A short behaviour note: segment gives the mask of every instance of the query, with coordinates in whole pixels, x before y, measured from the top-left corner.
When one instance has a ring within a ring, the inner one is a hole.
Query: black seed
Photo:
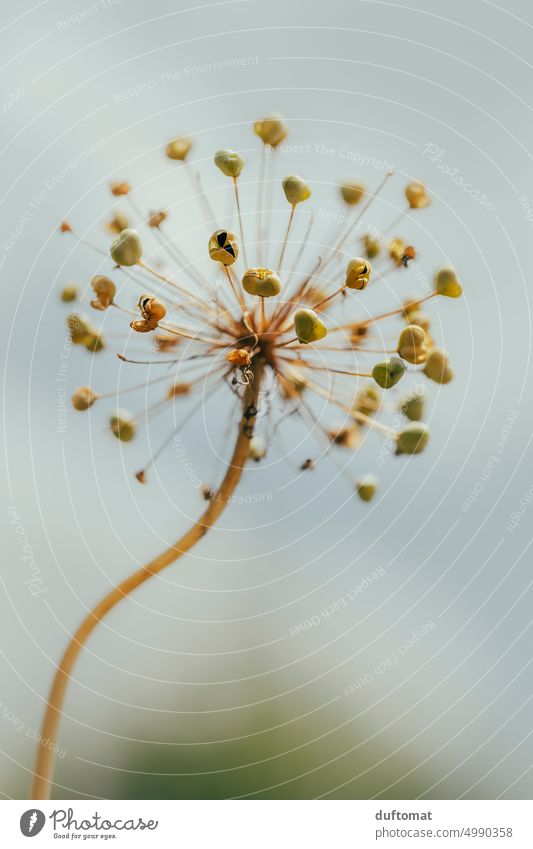
[[[223,247],[225,242],[226,242],[227,237],[227,233],[224,231],[222,231],[218,233],[217,238],[218,246]]]

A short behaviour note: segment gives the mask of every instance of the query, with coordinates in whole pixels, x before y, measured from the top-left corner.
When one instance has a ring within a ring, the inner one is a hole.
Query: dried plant
[[[112,311],[122,323],[126,315],[130,325],[123,342],[147,334],[153,354],[136,360],[123,351],[117,355],[125,364],[162,365],[162,375],[120,390],[121,394],[165,381],[168,385],[152,409],[170,408],[182,397],[200,397],[136,476],[145,485],[149,471],[184,423],[190,420],[220,387],[232,393],[238,407],[232,452],[218,489],[203,488],[207,506],[198,520],[174,544],[114,588],[89,613],[71,639],[55,676],[45,715],[34,778],[33,798],[49,798],[55,745],[65,692],[75,661],[93,629],[118,602],[191,549],[215,523],[231,499],[249,459],[260,461],[269,447],[255,426],[277,416],[276,429],[290,416],[297,416],[319,441],[319,457],[333,457],[336,450],[358,450],[366,430],[384,435],[397,454],[416,455],[425,449],[430,433],[422,422],[424,397],[418,388],[391,405],[391,392],[407,372],[444,384],[453,377],[447,355],[436,347],[430,332],[431,319],[421,306],[439,296],[456,298],[463,292],[453,268],[437,270],[432,290],[375,316],[356,317],[367,287],[383,285],[384,274],[399,274],[415,259],[416,250],[401,239],[387,236],[408,212],[427,207],[431,199],[423,185],[415,181],[406,187],[407,210],[381,233],[367,227],[361,239],[360,257],[351,255],[352,243],[361,230],[363,218],[391,176],[388,171],[373,193],[357,182],[342,182],[339,192],[349,215],[330,246],[306,262],[314,219],[310,214],[304,239],[291,240],[300,205],[310,200],[311,188],[299,175],[286,175],[281,184],[289,209],[282,240],[272,242],[270,205],[264,199],[275,180],[265,172],[288,132],[282,117],[275,115],[258,122],[253,127],[263,146],[256,213],[257,231],[255,242],[248,241],[240,204],[239,178],[246,164],[238,151],[218,150],[213,163],[229,181],[235,203],[238,237],[228,228],[215,229],[208,241],[209,270],[201,271],[189,260],[181,242],[167,234],[165,210],[142,213],[127,182],[111,183],[112,194],[130,203],[128,214],[116,212],[106,228],[116,236],[108,252],[91,247],[110,258],[109,277],[99,274],[91,280],[90,306],[97,312]],[[189,160],[193,141],[183,136],[168,143],[165,154],[190,176],[207,221],[216,228],[216,217]],[[97,355],[107,346],[102,331],[81,313],[72,313],[67,320],[71,341]],[[174,270],[167,273],[146,261],[141,236],[128,225],[130,213],[139,225],[149,229]],[[108,423],[111,433],[124,443],[134,439],[140,417],[114,408]],[[101,394],[84,385],[71,396],[74,409],[82,411],[118,393]],[[369,472],[354,482],[354,490],[363,502],[370,502],[377,491],[378,480]],[[342,427],[327,426],[313,409],[313,397],[343,414]],[[381,419],[394,408],[408,421],[397,431]],[[390,328],[392,319],[402,326],[387,344],[378,327]],[[77,288],[69,284],[60,295],[65,303],[78,300]],[[311,474],[318,458],[303,458],[299,473]],[[87,244],[65,221],[60,230]],[[354,316],[348,321],[335,317],[339,305]],[[249,268],[248,253],[253,254],[258,266]],[[137,286],[137,308],[131,306]],[[268,267],[275,250],[276,261]]]

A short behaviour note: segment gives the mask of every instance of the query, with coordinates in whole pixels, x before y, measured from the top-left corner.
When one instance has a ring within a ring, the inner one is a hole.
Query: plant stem
[[[253,379],[247,386],[243,398],[243,411],[232,456],[220,486],[202,515],[177,542],[116,586],[87,615],[71,639],[57,669],[48,700],[42,727],[35,768],[31,799],[50,799],[55,759],[53,749],[57,739],[65,695],[74,665],[89,636],[106,614],[116,606],[121,600],[190,550],[207,532],[215,523],[224,510],[241,478],[248,456],[250,439],[253,434],[263,367],[262,363],[256,359],[252,365]]]

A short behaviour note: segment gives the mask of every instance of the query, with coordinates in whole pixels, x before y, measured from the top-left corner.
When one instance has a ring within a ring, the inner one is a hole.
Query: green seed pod
[[[281,282],[278,276],[273,270],[265,268],[250,268],[245,273],[242,279],[242,285],[245,291],[251,295],[263,297],[271,297],[279,295],[281,288]]]
[[[95,331],[93,330],[89,336],[87,336],[83,343],[87,350],[93,353],[97,353],[105,348],[105,343],[103,335],[100,331]]]
[[[400,404],[399,410],[410,420],[418,422],[423,418],[424,412],[424,397],[419,393],[414,392],[403,400]]]
[[[110,417],[110,428],[115,437],[121,441],[128,442],[134,438],[136,431],[136,425],[133,418],[129,412],[122,410],[117,410],[116,414]]]
[[[345,284],[347,288],[359,290],[365,289],[369,281],[372,270],[370,263],[364,258],[357,257],[350,261],[347,266],[346,271]]]
[[[396,434],[396,454],[417,454],[422,453],[425,449],[429,440],[429,429],[425,424],[417,422],[412,422]]]
[[[78,294],[78,287],[74,284],[69,284],[62,289],[61,296],[61,300],[66,303],[71,302],[77,300]]]
[[[253,436],[249,443],[249,451],[248,455],[251,460],[258,462],[265,457],[267,452],[267,448],[266,444],[264,440],[261,436]]]
[[[235,178],[240,175],[244,167],[244,159],[235,151],[223,149],[216,152],[214,159],[215,165],[220,169],[225,176]]]
[[[423,329],[417,325],[409,325],[401,331],[398,343],[398,352],[401,358],[411,363],[416,364],[426,363],[429,353],[426,343],[426,335]]]
[[[368,385],[357,394],[353,407],[354,412],[358,412],[368,416],[374,415],[378,412],[381,399],[379,391],[373,385]]]
[[[440,384],[448,384],[453,378],[453,372],[450,365],[448,357],[445,351],[438,349],[433,349],[430,353],[424,369],[424,372],[428,378]]]
[[[277,113],[273,114],[259,121],[255,122],[254,127],[254,132],[262,141],[266,145],[275,148],[284,141],[288,133],[288,131],[282,116]]]
[[[128,228],[121,232],[119,236],[112,242],[110,249],[110,255],[114,262],[119,266],[132,266],[138,264],[142,255],[142,247],[140,238],[136,230]]]
[[[346,204],[350,205],[354,205],[358,204],[366,193],[366,188],[361,184],[353,182],[346,182],[340,185],[340,190],[342,197]]]
[[[298,338],[301,343],[306,344],[317,341],[324,338],[327,334],[327,329],[325,325],[314,311],[305,307],[296,311],[294,318],[294,328]]]
[[[442,268],[437,271],[434,279],[435,291],[439,294],[447,297],[456,298],[461,296],[462,292],[462,288],[458,280],[455,270],[451,268]]]
[[[179,161],[184,161],[192,148],[192,141],[187,137],[183,136],[175,139],[169,142],[166,147],[166,154],[169,159]]]
[[[372,259],[378,256],[381,250],[381,245],[380,240],[370,234],[366,234],[362,239],[362,242],[364,249],[365,254],[368,259]]]
[[[373,474],[368,474],[356,480],[356,491],[361,500],[368,502],[372,500],[377,490],[378,484],[377,478]]]
[[[113,302],[116,291],[116,286],[108,277],[101,275],[97,275],[91,279],[91,286],[96,296],[90,303],[93,308],[100,311],[106,310]]]
[[[427,192],[426,187],[421,183],[417,181],[413,181],[406,186],[405,195],[411,209],[425,208],[431,203],[431,199]]]
[[[67,325],[69,330],[70,338],[73,344],[84,344],[87,338],[93,334],[93,330],[88,319],[85,315],[77,314],[72,314],[67,317]]]
[[[302,178],[297,175],[289,175],[282,180],[282,185],[287,201],[293,206],[306,200],[311,196],[311,191],[307,183]]]
[[[376,364],[372,371],[372,375],[377,384],[384,389],[388,389],[394,387],[402,377],[406,370],[406,366],[400,358],[392,356],[389,360]]]
[[[90,408],[99,396],[93,392],[91,388],[87,386],[77,388],[71,399],[73,407],[78,411],[85,411]]]
[[[239,253],[238,244],[234,234],[230,231],[221,229],[214,232],[209,241],[208,246],[209,254],[211,259],[221,263],[226,266],[232,265],[238,257]]]

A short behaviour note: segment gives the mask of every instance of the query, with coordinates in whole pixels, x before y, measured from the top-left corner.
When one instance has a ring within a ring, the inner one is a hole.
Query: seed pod
[[[420,421],[424,414],[424,398],[422,394],[414,392],[401,401],[399,409],[410,421]]]
[[[324,338],[327,334],[327,328],[317,314],[311,309],[303,308],[296,311],[294,318],[294,328],[298,338],[302,344],[306,344],[317,341]]]
[[[87,350],[93,353],[97,353],[105,348],[104,335],[99,331],[92,331],[89,336],[87,336],[83,343]]]
[[[142,320],[135,320],[130,323],[130,327],[137,332],[149,332],[156,329],[159,322],[166,316],[166,307],[164,303],[157,298],[144,294],[139,298],[138,307],[142,316]]]
[[[122,410],[117,410],[116,414],[110,417],[110,428],[115,437],[121,441],[128,442],[134,438],[136,431],[136,425],[132,416],[129,412]]]
[[[218,151],[215,155],[214,160],[215,164],[222,172],[226,176],[234,178],[238,177],[241,173],[244,167],[244,160],[237,151],[224,149]]]
[[[99,396],[93,392],[91,388],[87,386],[77,388],[71,399],[74,409],[78,411],[85,411],[90,408]]]
[[[151,211],[148,220],[148,225],[152,228],[157,229],[167,219],[168,215],[167,211],[163,210],[158,211]]]
[[[368,474],[356,480],[356,491],[361,500],[368,502],[372,500],[377,490],[378,484],[377,478],[373,474]]]
[[[111,257],[117,266],[132,266],[138,264],[142,255],[142,247],[140,238],[136,230],[128,228],[121,232],[119,236],[111,243],[110,252]]]
[[[191,388],[191,384],[186,382],[177,382],[171,385],[167,391],[167,399],[173,399],[180,396],[189,395]]]
[[[401,358],[413,364],[419,364],[424,363],[428,360],[429,352],[426,343],[426,335],[423,329],[416,325],[409,325],[402,330],[400,335],[397,349]]]
[[[445,351],[438,349],[433,349],[430,353],[424,369],[424,372],[428,378],[440,384],[448,384],[453,378],[453,372],[450,365],[448,357]]]
[[[426,313],[420,310],[409,311],[408,318],[408,323],[411,325],[415,325],[423,329],[427,336],[429,332],[431,321],[430,316]]]
[[[328,431],[328,435],[332,443],[338,446],[353,450],[357,449],[361,443],[362,439],[361,429],[356,423],[349,426],[344,426],[337,428],[333,428]]]
[[[346,204],[351,205],[355,205],[359,203],[365,194],[366,190],[365,186],[355,182],[346,182],[340,185],[340,190],[342,197]]]
[[[231,364],[239,368],[248,368],[251,364],[251,357],[250,353],[247,349],[242,348],[229,351],[226,355],[226,360]]]
[[[192,148],[192,142],[187,136],[183,136],[174,139],[169,142],[166,147],[166,155],[169,159],[177,161],[184,161]]]
[[[427,192],[426,187],[421,183],[417,181],[413,181],[408,184],[405,189],[405,195],[411,209],[418,209],[427,207],[431,203],[431,199]]]
[[[115,196],[122,196],[127,195],[131,191],[131,187],[129,183],[125,181],[110,182],[110,187],[111,193]]]
[[[111,220],[107,222],[106,226],[109,232],[115,234],[119,234],[125,229],[129,228],[129,222],[127,218],[123,213],[117,212]]]
[[[389,243],[389,255],[393,262],[399,267],[407,267],[409,262],[416,257],[415,247],[406,245],[402,239],[396,238]]]
[[[358,412],[368,416],[370,416],[378,412],[381,400],[379,391],[373,385],[368,385],[357,394],[353,407],[354,412]]]
[[[90,303],[93,308],[100,311],[106,310],[113,302],[114,297],[116,293],[116,286],[107,276],[97,275],[91,279],[91,286],[96,296]]]
[[[267,448],[266,444],[264,440],[261,436],[253,436],[249,443],[249,451],[248,455],[251,460],[258,462],[265,457],[267,452]]]
[[[434,283],[436,292],[441,295],[448,297],[455,298],[460,297],[462,293],[462,288],[458,280],[455,270],[448,267],[439,269],[436,273]]]
[[[381,250],[381,245],[380,240],[370,234],[366,234],[362,239],[365,254],[368,259],[372,259],[378,256]]]
[[[372,270],[370,263],[365,259],[358,257],[350,261],[347,266],[346,271],[345,284],[347,288],[361,290],[365,289],[369,281]]]
[[[261,120],[254,123],[254,133],[261,139],[265,146],[269,146],[275,148],[284,141],[288,134],[288,130],[282,117],[277,112]]]
[[[88,319],[85,315],[77,314],[72,314],[67,317],[67,325],[69,330],[70,338],[73,344],[84,344],[87,338],[91,336],[93,332],[93,330]]]
[[[271,297],[279,295],[281,288],[281,282],[278,276],[272,269],[263,268],[251,268],[246,271],[242,279],[242,285],[245,291],[251,295],[263,297]]]
[[[73,284],[69,284],[62,289],[61,296],[61,300],[66,303],[71,302],[77,300],[78,294],[78,287]]]
[[[422,453],[425,449],[429,440],[429,429],[425,424],[418,422],[412,422],[396,434],[396,454],[417,454]]]
[[[226,266],[232,265],[236,260],[239,254],[238,244],[235,236],[233,232],[222,229],[214,232],[209,241],[208,247],[210,258],[214,261],[219,262]]]
[[[393,356],[389,360],[376,364],[372,371],[372,375],[377,384],[384,389],[388,389],[393,387],[397,384],[404,374],[406,370],[404,362],[400,358]]]
[[[282,185],[287,201],[293,206],[305,201],[311,196],[311,190],[306,182],[302,178],[297,175],[289,175],[282,180]]]
[[[171,333],[159,333],[154,338],[154,344],[157,351],[165,351],[174,349],[181,341],[181,337]]]

